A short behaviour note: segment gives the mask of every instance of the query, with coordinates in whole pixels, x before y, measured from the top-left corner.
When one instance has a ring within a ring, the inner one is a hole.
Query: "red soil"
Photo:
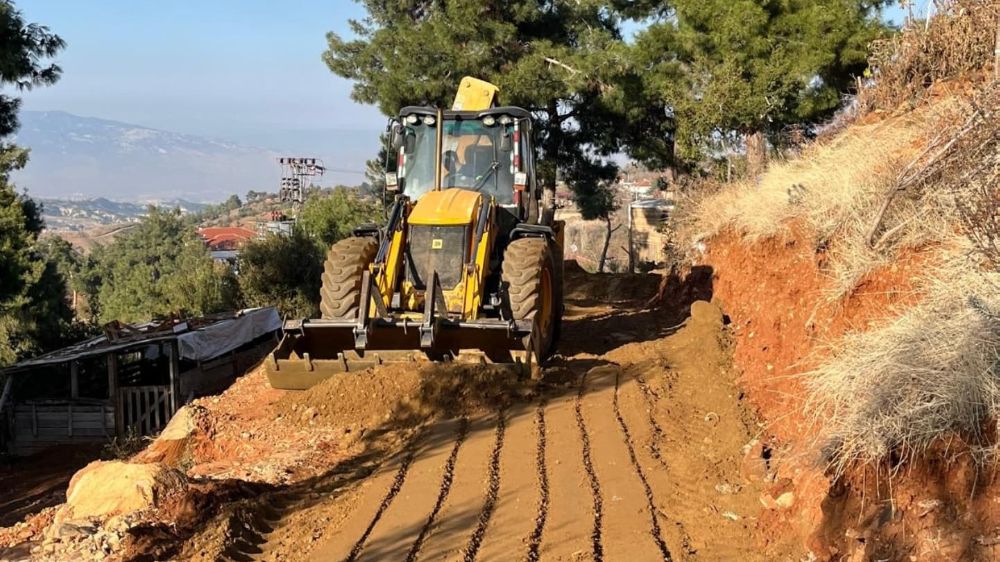
[[[761,540],[767,543],[769,534],[786,534],[791,530],[804,537],[812,536],[807,545],[818,557],[838,559],[837,552],[844,552],[845,531],[863,518],[865,509],[856,491],[873,492],[869,498],[867,511],[872,511],[873,498],[883,497],[873,475],[850,475],[832,491],[829,478],[823,473],[817,440],[817,429],[806,407],[806,394],[801,374],[809,370],[826,354],[825,345],[849,331],[863,330],[893,317],[898,311],[917,302],[921,296],[913,283],[927,263],[929,252],[913,252],[866,276],[849,296],[831,302],[824,291],[829,285],[826,252],[817,249],[802,228],[791,228],[791,235],[750,244],[731,232],[714,239],[703,262],[714,269],[713,295],[732,320],[735,339],[735,363],[741,371],[743,388],[765,422],[761,435],[762,449],[752,451],[745,463],[759,462],[761,454],[777,473],[772,496],[777,497],[790,483],[795,493],[795,507],[790,510],[772,510],[761,526]],[[904,482],[893,482],[895,495],[902,501],[907,491]],[[917,490],[924,486],[925,478],[912,478]],[[841,493],[846,489],[855,491],[854,495]]]

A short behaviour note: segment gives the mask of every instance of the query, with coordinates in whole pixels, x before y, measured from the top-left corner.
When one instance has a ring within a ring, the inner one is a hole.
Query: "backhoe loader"
[[[393,361],[473,361],[510,364],[524,373],[537,373],[537,366],[556,349],[563,311],[563,223],[554,219],[554,192],[542,189],[536,180],[531,113],[521,108],[496,105],[498,87],[468,76],[462,80],[451,109],[405,106],[388,126],[386,188],[394,197],[385,225],[360,225],[350,237],[331,245],[324,264],[319,318],[285,322],[283,339],[266,363],[270,386],[285,389],[306,389],[339,372],[354,371]]]

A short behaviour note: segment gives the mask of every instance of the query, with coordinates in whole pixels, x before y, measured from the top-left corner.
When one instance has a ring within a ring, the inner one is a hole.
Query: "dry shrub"
[[[926,287],[926,300],[885,326],[867,331],[851,333],[833,345],[834,356],[807,376],[811,410],[822,417],[824,449],[835,472],[840,473],[853,464],[874,463],[890,457],[902,462],[926,450],[936,440],[948,434],[957,434],[984,453],[993,450],[984,431],[989,420],[1000,419],[1000,274],[985,274],[972,262],[957,256],[939,267]]]
[[[988,423],[1000,423],[1000,179],[1000,85],[986,82],[1000,22],[1000,1],[956,0],[924,26],[911,26],[891,41],[877,46],[873,65],[877,70],[875,83],[861,94],[861,110],[894,108],[923,98],[931,84],[946,79],[967,80],[959,89],[979,91],[964,100],[957,95],[914,106],[912,110],[871,124],[869,115],[806,149],[799,158],[776,164],[757,183],[734,184],[699,201],[689,239],[707,239],[729,228],[752,240],[779,235],[795,223],[816,235],[816,246],[830,253],[828,296],[832,301],[848,294],[876,267],[891,264],[903,249],[918,248],[931,255],[932,269],[915,282],[924,300],[878,327],[857,331],[829,344],[817,369],[804,375],[809,392],[808,410],[816,416],[824,451],[836,474],[852,465],[913,458],[947,435],[959,435],[984,462],[1000,459],[999,427],[992,431]]]
[[[783,234],[795,221],[815,234],[817,248],[829,248],[831,255],[829,274],[832,278],[830,300],[846,295],[873,269],[890,261],[900,249],[932,244],[948,233],[948,217],[954,208],[951,198],[939,192],[923,192],[914,197],[900,197],[886,217],[889,227],[875,246],[868,245],[867,233],[875,219],[882,197],[895,187],[900,169],[911,159],[918,148],[943,119],[954,119],[955,103],[943,102],[903,116],[894,117],[875,124],[853,124],[835,138],[808,146],[800,157],[775,164],[756,184],[747,182],[732,185],[698,201],[688,236],[697,239],[707,239],[727,229],[733,229],[752,241]]]
[[[836,474],[855,464],[875,463],[889,458],[902,462],[926,451],[933,443],[949,435],[957,435],[971,445],[980,462],[994,462],[1000,455],[1000,444],[987,424],[1000,422],[1000,174],[1000,83],[979,84],[979,93],[957,102],[934,121],[922,150],[901,167],[890,191],[885,216],[877,214],[857,253],[879,253],[885,240],[896,246],[913,243],[912,235],[920,230],[936,234],[936,268],[919,281],[924,300],[883,327],[851,333],[830,345],[831,357],[807,375],[811,408],[821,419],[823,445]],[[927,30],[909,30],[897,40],[900,51],[888,68],[909,74],[881,74],[884,98],[919,95],[930,81],[983,69],[992,55],[1000,3],[956,2],[947,16],[933,20]],[[858,237],[837,239],[841,247],[856,245]],[[934,218],[914,231],[914,222],[924,222],[928,216]]]
[[[989,262],[994,270],[1000,271],[1000,83],[994,82],[973,103],[976,110],[965,133],[929,170],[929,181],[936,183],[954,194],[957,207],[967,235],[978,253]]]
[[[941,0],[936,2],[940,11],[927,22],[911,21],[903,31],[889,39],[878,41],[873,44],[870,65],[874,70],[874,81],[859,93],[859,101],[864,110],[893,110],[903,103],[914,103],[925,96],[928,89],[935,83],[943,80],[966,79],[978,81],[980,75],[994,65],[994,47],[1000,15],[1000,4],[995,0]]]

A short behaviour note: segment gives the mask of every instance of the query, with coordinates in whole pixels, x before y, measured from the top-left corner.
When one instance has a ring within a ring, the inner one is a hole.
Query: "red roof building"
[[[251,230],[241,227],[206,227],[198,230],[198,232],[211,251],[219,251],[236,250],[242,247],[247,241],[255,238],[256,234]]]

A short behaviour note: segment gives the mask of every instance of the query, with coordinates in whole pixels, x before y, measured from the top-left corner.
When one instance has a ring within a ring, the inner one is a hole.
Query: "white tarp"
[[[261,336],[280,329],[282,325],[281,320],[274,307],[244,310],[242,316],[210,325],[203,328],[178,335],[179,351],[182,358],[195,361],[206,361],[238,348],[247,343]]]

